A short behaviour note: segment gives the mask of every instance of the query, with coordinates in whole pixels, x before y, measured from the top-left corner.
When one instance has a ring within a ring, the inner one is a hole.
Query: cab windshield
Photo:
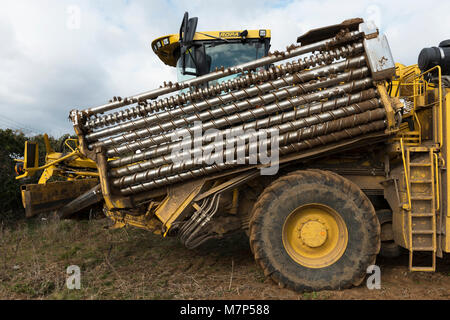
[[[206,55],[211,58],[211,64],[209,72],[213,71],[217,68],[225,67],[226,68],[245,63],[257,59],[262,58],[265,54],[265,47],[264,43],[259,41],[253,42],[248,41],[246,42],[238,41],[240,42],[212,42],[204,43]],[[196,69],[193,59],[194,55],[193,49],[191,47],[185,54],[185,70],[190,73],[195,73]],[[183,74],[183,55],[177,60],[177,75],[178,81],[183,81],[194,78],[194,75]]]
[[[225,68],[237,65],[251,61],[260,58],[264,56],[264,47],[261,42],[253,43],[225,43],[215,44],[213,43],[205,45],[205,50],[207,55],[211,56],[211,67],[210,71],[215,70],[215,68],[225,67]]]

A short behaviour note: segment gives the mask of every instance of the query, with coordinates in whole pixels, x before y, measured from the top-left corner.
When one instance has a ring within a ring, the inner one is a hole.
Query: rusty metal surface
[[[207,130],[211,128],[221,128],[239,122],[254,119],[254,115],[250,113],[244,117],[237,112],[257,107],[266,105],[274,101],[282,101],[286,99],[291,107],[298,106],[306,101],[302,99],[289,100],[289,97],[306,94],[315,90],[322,88],[328,88],[341,82],[352,83],[353,80],[361,79],[367,76],[369,73],[367,66],[337,75],[328,77],[321,81],[314,81],[301,85],[290,87],[286,89],[239,102],[234,104],[230,104],[225,107],[208,110],[208,118],[214,119],[201,125],[201,130]],[[155,126],[130,133],[110,140],[110,144],[115,144],[127,141],[135,141],[116,147],[111,147],[107,149],[107,155],[111,157],[122,154],[132,152],[170,141],[173,139],[173,135],[170,131],[184,124],[186,128],[182,130],[178,130],[176,134],[181,136],[185,134],[193,134],[196,128],[188,127],[193,121],[203,121],[195,116],[187,123],[183,118],[178,125],[173,122],[163,123]],[[358,66],[365,61],[358,59],[353,61],[352,66]],[[313,98],[309,97],[316,100],[321,98],[322,92],[316,92]],[[317,72],[316,77],[323,76],[323,72]],[[235,114],[220,118],[218,117],[229,114]],[[340,65],[345,67],[345,64]]]
[[[320,158],[320,154],[325,154],[330,155],[361,147],[379,143],[385,141],[389,134],[387,134],[383,131],[372,131],[387,125],[380,122],[377,126],[369,125],[371,126],[364,125],[359,128],[363,131],[362,135],[332,143],[326,144],[322,146],[316,146],[315,148],[306,150],[300,153],[291,153],[281,157],[280,160],[280,169],[292,164],[295,164],[308,159]],[[221,171],[210,174],[200,179],[204,179],[207,181],[214,181],[228,177],[233,177],[238,174],[250,174],[260,175],[259,169],[261,165],[253,165],[249,166],[243,166],[223,172]],[[142,192],[132,196],[133,200],[140,202],[167,194],[165,187],[149,190],[145,190]],[[180,185],[187,183],[183,181],[178,181]]]
[[[23,185],[21,188],[23,202],[27,217],[31,217],[40,213],[53,211],[65,205],[80,195],[92,188],[98,184],[98,179],[79,179],[81,180],[65,181],[51,182],[44,184],[35,184]]]
[[[288,110],[297,105],[305,103],[304,107],[296,109],[296,113],[297,117],[315,114],[343,106],[364,101],[375,97],[376,93],[374,89],[365,90],[352,94],[347,94],[353,90],[363,89],[369,87],[371,83],[370,77],[362,80],[358,80],[328,89],[322,90],[319,92],[301,96],[295,98],[249,110],[235,115],[235,118],[254,119],[260,118],[265,115],[279,112],[279,116],[283,117]],[[112,168],[120,167],[165,154],[169,153],[171,149],[174,144],[167,144],[155,147],[140,153],[110,161],[108,165]],[[264,128],[268,121],[268,117],[252,122],[248,122],[240,126],[234,127],[230,129],[226,129],[225,134],[237,128],[242,128],[243,130],[250,129]],[[316,100],[330,98],[342,94],[346,94],[342,96],[335,99],[320,103],[314,103]],[[199,129],[204,128],[208,129],[217,122],[204,123]],[[193,127],[181,132],[189,134],[198,128]],[[113,168],[111,172],[111,176],[117,176],[116,172]],[[226,117],[225,119],[231,122],[234,118]]]
[[[302,35],[297,38],[297,42],[305,45],[313,43],[328,38],[337,34],[343,29],[347,29],[351,31],[357,31],[359,24],[363,22],[363,19],[359,18],[352,19],[346,20],[340,24],[339,24],[313,29]]]
[[[285,145],[285,147],[280,147],[280,153],[283,155],[298,151],[318,145],[324,144],[337,141],[377,129],[385,129],[385,121],[376,121],[385,118],[385,112],[383,108],[367,111],[363,113],[304,128],[298,131],[294,131],[280,136],[281,141],[280,145]],[[127,195],[153,189],[161,186],[196,178],[196,177],[203,176],[222,170],[230,169],[239,165],[237,159],[229,162],[216,164],[184,172],[174,175],[126,187],[121,189],[122,195]],[[249,144],[243,146],[248,149],[244,154],[248,154]],[[249,161],[249,157],[245,157],[246,165]],[[270,145],[270,138],[267,144]],[[368,123],[368,125],[361,126]]]
[[[69,203],[65,205],[57,210],[57,215],[62,219],[67,219],[75,213],[97,203],[103,199],[103,194],[102,196],[101,188],[98,183],[96,186],[90,189],[73,200]]]
[[[290,141],[300,131],[298,140],[303,139],[309,128],[315,129],[314,125],[322,123],[327,123],[327,130],[331,131],[335,131],[335,125],[346,126],[351,126],[356,122],[356,118],[348,117],[351,115],[364,112],[379,107],[380,103],[378,99],[372,99],[355,104],[342,108],[328,111],[315,115],[307,109],[300,109],[284,114],[285,118],[277,115],[273,117],[279,119],[271,119],[267,120],[266,124],[280,124],[268,129],[261,129],[228,140],[221,143],[222,148],[229,143],[235,144],[238,140],[247,144],[256,137],[261,137],[267,135],[276,131],[279,135],[279,145],[284,145]],[[165,157],[155,158],[148,161],[137,164],[132,172],[131,167],[127,167],[124,173],[129,174],[134,172],[156,167],[158,168],[112,180],[114,186],[121,187],[157,177],[162,177],[193,168],[195,166],[200,166],[213,162],[213,155],[207,151],[213,149],[218,148],[219,144],[210,144],[203,147],[193,149],[188,152],[192,155],[199,154],[209,154],[205,157],[195,158],[181,162],[175,162],[171,154]],[[255,143],[231,150],[234,159],[240,152],[250,150],[256,147],[260,142]],[[348,121],[336,122],[332,121],[343,117]],[[224,163],[229,154],[228,150],[223,155]],[[311,114],[309,117],[298,117],[298,114],[306,115]],[[315,133],[322,132],[318,129]],[[355,121],[351,125],[349,121]]]

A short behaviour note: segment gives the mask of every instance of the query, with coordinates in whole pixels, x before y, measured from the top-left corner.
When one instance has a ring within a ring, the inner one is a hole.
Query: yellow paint
[[[203,186],[204,182],[203,180],[195,180],[185,184],[176,185],[169,188],[167,195],[160,205],[156,208],[155,213],[156,217],[162,222],[166,230],[164,235],[165,237],[173,223],[183,212],[192,202],[197,195],[200,191]]]
[[[176,53],[180,45],[179,42],[179,34],[172,34],[165,36],[159,37],[152,41],[151,46],[155,54],[167,65],[174,67],[176,66],[177,59],[176,58],[177,54]],[[194,41],[217,40],[216,38],[233,39],[242,39],[239,35],[243,30],[238,31],[214,31],[196,32],[194,36]],[[248,34],[245,38],[252,39],[260,39],[259,30],[248,30]],[[271,36],[271,31],[265,28],[266,34],[265,39],[269,39]]]
[[[444,241],[444,251],[446,252],[450,252],[450,236],[447,234]],[[450,230],[450,218],[447,213],[445,218],[445,222],[446,230]]]
[[[114,221],[114,225],[110,228],[115,229],[122,228],[129,225],[147,230],[152,232],[156,234],[161,234],[161,228],[162,224],[159,220],[155,218],[152,208],[152,203],[149,209],[144,215],[136,216],[128,214],[123,211],[120,212],[116,211],[106,210],[106,215]]]
[[[409,151],[406,158],[404,147],[408,150],[414,150],[411,146],[416,146],[422,148],[429,148],[432,166],[430,179],[432,180],[432,195],[434,206],[432,210],[438,219],[441,214],[448,215],[447,203],[450,195],[448,188],[449,175],[448,170],[443,170],[440,178],[441,169],[445,169],[446,156],[450,154],[450,150],[447,145],[449,140],[448,127],[450,123],[450,116],[447,111],[444,116],[441,69],[438,65],[422,73],[416,64],[408,67],[396,63],[396,75],[392,81],[391,97],[398,97],[406,101],[411,101],[412,105],[407,106],[411,109],[403,114],[403,119],[412,118],[417,130],[411,131],[406,123],[400,125],[400,131],[392,141],[399,141],[404,171],[406,200],[402,205],[402,214],[408,213],[409,227],[402,226],[403,238],[409,233],[408,247],[412,251],[411,220],[411,211],[416,213],[422,210],[411,203],[411,193],[409,189],[412,179],[417,179],[410,175],[409,158]],[[436,84],[427,82],[427,75],[435,71],[438,79]],[[442,247],[446,251],[450,249],[450,241],[447,236],[443,236]],[[425,111],[431,109],[432,118],[423,117]],[[415,184],[415,192],[420,192],[420,185]],[[435,238],[435,232],[433,236],[433,247],[436,248]],[[436,220],[432,220],[432,225],[434,233]],[[427,130],[432,126],[433,137],[430,141],[431,130]],[[422,137],[422,130],[425,130],[426,137]],[[441,190],[447,190],[446,194],[440,194]],[[446,101],[446,111],[450,107]],[[446,126],[444,136],[444,121]],[[449,221],[443,221],[446,225]],[[419,270],[424,271],[424,267]],[[422,115],[421,119],[418,114]]]
[[[97,167],[95,162],[85,157],[81,153],[78,147],[76,139],[68,139],[64,142],[72,151],[67,154],[56,152],[51,148],[48,137],[45,133],[44,138],[44,142],[46,150],[45,164],[39,167],[39,152],[37,142],[26,141],[25,145],[24,160],[15,160],[24,163],[24,169],[25,173],[16,177],[16,179],[20,179],[32,176],[39,171],[43,171],[38,182],[40,184],[45,184],[51,177],[56,176],[62,177],[69,181],[76,179],[90,177],[98,177],[98,173],[93,171],[88,171],[85,169],[96,169]],[[35,165],[31,167],[28,161],[30,156],[28,153],[28,145],[35,144],[36,148],[35,154],[33,155]],[[62,165],[72,167],[69,174],[65,168],[59,167]],[[75,141],[75,146],[74,148],[68,144],[68,141]]]
[[[410,211],[411,209],[411,198],[409,186],[410,185],[409,180],[409,176],[407,168],[407,165],[405,157],[405,150],[404,146],[403,139],[400,139],[401,148],[403,165],[404,169],[404,174],[406,182],[407,198],[408,203],[403,205],[403,209],[406,210]]]
[[[44,142],[46,150],[46,153],[49,154],[54,152],[54,151],[51,146],[50,143],[49,139],[47,134],[44,134]]]
[[[307,221],[303,226],[300,231],[299,237],[303,242],[305,244],[309,247],[314,248],[322,246],[325,242],[327,238],[327,230],[326,225],[318,221]]]
[[[434,210],[439,211],[440,209],[440,187],[439,176],[439,172],[438,163],[439,163],[438,159],[438,155],[435,153],[433,153],[434,158],[435,162],[435,170],[434,175],[435,173],[435,179],[436,197],[436,209]]]
[[[27,217],[30,217],[43,212],[48,211],[56,210],[63,205],[68,203],[77,197],[96,186],[98,183],[98,179],[77,179],[79,180],[67,181],[57,181],[38,184],[31,184],[23,185],[21,189],[22,201]]]
[[[239,189],[237,188],[236,187],[233,191],[232,202],[232,204],[231,208],[229,212],[231,214],[236,214],[238,213],[239,199]]]
[[[386,90],[386,86],[380,84],[378,85],[377,86],[377,90],[379,94],[386,112],[386,115],[388,123],[388,128],[390,129],[395,127],[395,125],[394,110],[392,106],[391,101]]]
[[[448,169],[443,171],[444,180],[446,184],[446,193],[442,196],[445,196],[445,201],[443,198],[443,203],[446,206],[442,206],[441,215],[442,213],[445,226],[445,237],[443,241],[443,250],[446,252],[450,252],[450,212],[448,202],[450,198],[450,190],[449,186],[450,178],[450,170]],[[444,139],[444,143],[442,147],[442,154],[448,156],[450,155],[450,93],[450,89],[447,88],[445,98],[445,125],[446,127]],[[445,166],[449,163],[449,159],[443,158]]]
[[[55,166],[51,166],[51,167],[46,168],[41,175],[39,179],[38,184],[45,184],[52,176],[56,168]]]
[[[290,213],[283,226],[282,237],[284,247],[291,258],[297,263],[310,268],[323,268],[333,264],[341,258],[347,246],[348,240],[348,233],[346,225],[342,217],[334,210],[326,205],[313,203],[301,206]]]

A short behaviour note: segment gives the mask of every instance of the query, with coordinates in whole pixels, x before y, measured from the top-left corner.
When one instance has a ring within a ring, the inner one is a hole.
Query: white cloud
[[[150,42],[156,37],[177,32],[184,12],[189,11],[192,16],[199,16],[198,30],[225,30],[270,28],[272,32],[272,50],[281,50],[296,40],[297,36],[311,29],[337,23],[349,18],[360,17],[373,19],[380,25],[381,31],[387,34],[395,60],[407,64],[415,63],[421,48],[436,45],[442,40],[449,38],[450,21],[445,17],[450,10],[450,2],[431,0],[424,5],[423,1],[267,1],[203,1],[199,0],[179,1],[130,1],[46,0],[35,1],[15,0],[3,0],[0,15],[0,39],[2,46],[0,50],[0,114],[23,125],[56,135],[73,131],[67,119],[70,110],[74,108],[80,109],[106,103],[113,95],[126,96],[143,92],[159,86],[162,81],[175,81],[175,71],[161,62],[151,51]],[[80,29],[66,28],[70,15],[66,8],[74,5],[80,8]]]

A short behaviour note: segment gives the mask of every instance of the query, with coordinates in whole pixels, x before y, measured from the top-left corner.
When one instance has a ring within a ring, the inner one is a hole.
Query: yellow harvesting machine
[[[130,225],[168,236],[174,236],[191,249],[209,240],[245,229],[255,259],[266,275],[281,285],[298,291],[345,288],[362,283],[368,266],[375,264],[377,255],[394,256],[408,249],[410,271],[435,271],[437,258],[450,251],[450,218],[447,207],[449,174],[447,168],[450,136],[448,110],[450,87],[450,51],[445,40],[440,46],[422,50],[418,65],[408,67],[394,62],[387,39],[374,24],[357,18],[339,24],[312,30],[301,36],[284,51],[269,52],[270,30],[246,30],[223,32],[197,32],[197,19],[185,15],[178,34],[158,38],[152,42],[152,49],[165,64],[177,68],[178,81],[167,83],[153,90],[125,98],[115,97],[104,105],[71,111],[70,116],[79,140],[75,152],[78,157],[95,163],[100,184],[57,210],[62,217],[98,201],[103,201],[105,214],[119,227]]]

